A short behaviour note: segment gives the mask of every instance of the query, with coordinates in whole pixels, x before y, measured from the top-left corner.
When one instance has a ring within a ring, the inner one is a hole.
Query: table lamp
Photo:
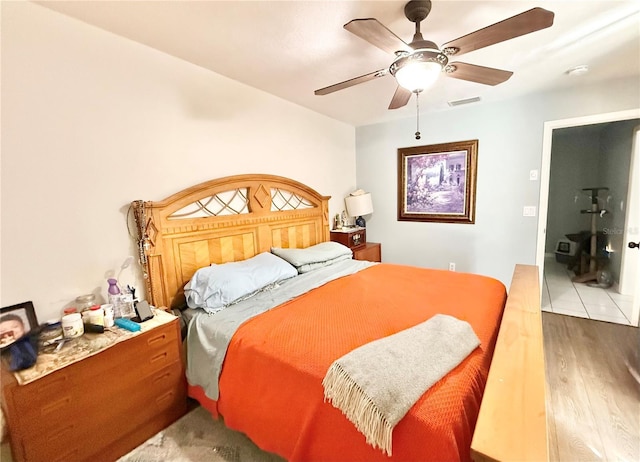
[[[363,217],[365,215],[373,213],[373,207],[370,193],[366,193],[362,190],[358,190],[346,197],[345,202],[347,214],[352,217],[357,217],[355,221],[356,226],[362,227],[366,227],[366,223]]]

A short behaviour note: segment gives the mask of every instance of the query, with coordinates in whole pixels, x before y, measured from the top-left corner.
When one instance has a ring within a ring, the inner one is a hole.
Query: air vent
[[[449,101],[448,104],[449,106],[453,107],[466,104],[474,103],[480,101],[480,97],[473,97],[471,98],[464,99],[453,101]]]

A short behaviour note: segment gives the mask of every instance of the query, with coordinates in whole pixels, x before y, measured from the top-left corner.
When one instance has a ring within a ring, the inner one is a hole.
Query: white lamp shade
[[[436,62],[424,61],[419,61],[415,61],[409,62],[396,71],[395,77],[399,85],[412,92],[425,90],[434,84],[441,72],[442,66]]]
[[[373,213],[373,208],[371,194],[366,192],[365,194],[355,195],[351,195],[345,198],[345,202],[347,214],[352,217],[357,217]]]

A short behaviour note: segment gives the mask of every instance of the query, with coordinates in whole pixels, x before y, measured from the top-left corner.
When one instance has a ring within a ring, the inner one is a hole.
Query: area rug
[[[249,440],[244,434],[228,429],[221,420],[216,420],[202,407],[198,406],[173,424],[149,439],[140,446],[121,458],[118,462],[248,462],[283,462],[285,460],[273,454],[262,451]]]

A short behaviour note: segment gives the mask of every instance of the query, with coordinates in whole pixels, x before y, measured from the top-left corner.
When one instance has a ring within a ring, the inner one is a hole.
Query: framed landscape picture
[[[398,221],[440,222],[447,223],[474,223],[478,140],[463,141],[398,149]]]

